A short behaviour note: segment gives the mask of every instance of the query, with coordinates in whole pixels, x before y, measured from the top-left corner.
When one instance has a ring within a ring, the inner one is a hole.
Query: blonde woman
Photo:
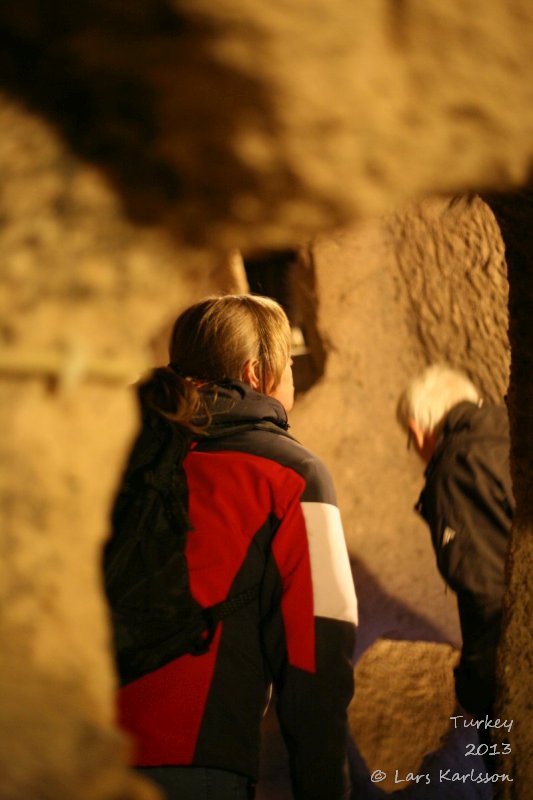
[[[167,798],[178,800],[221,800],[253,798],[258,774],[260,724],[269,685],[273,684],[281,729],[288,751],[295,800],[339,800],[350,797],[346,765],[346,708],[353,694],[352,658],[357,613],[355,593],[333,484],[325,465],[286,433],[294,396],[290,352],[290,329],[286,315],[274,300],[251,295],[211,297],[187,309],[176,320],[169,347],[170,365],[157,371],[140,392],[145,415],[155,411],[188,433],[190,441],[183,463],[188,495],[189,530],[185,550],[191,594],[204,609],[235,600],[235,608],[215,624],[205,653],[162,657],[152,670],[124,681],[119,693],[120,722],[135,740],[135,765],[165,789]],[[150,434],[144,426],[144,446],[150,448]]]

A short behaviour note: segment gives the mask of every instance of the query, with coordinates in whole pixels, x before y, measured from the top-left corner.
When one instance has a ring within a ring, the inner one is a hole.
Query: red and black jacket
[[[134,763],[139,766],[192,765],[224,769],[257,778],[259,757],[259,730],[268,683],[274,684],[279,722],[288,750],[294,794],[297,800],[340,800],[346,796],[346,708],[353,694],[352,658],[358,608],[333,484],[324,464],[283,431],[287,427],[285,411],[279,402],[237,383],[206,393],[212,416],[211,436],[197,442],[185,459],[192,530],[188,535],[186,553],[192,594],[204,607],[218,603],[260,584],[259,597],[219,623],[210,650],[202,656],[184,655],[119,689],[119,723],[133,736],[135,747]],[[259,423],[259,428],[241,427],[244,423]],[[264,420],[275,424],[261,429]]]

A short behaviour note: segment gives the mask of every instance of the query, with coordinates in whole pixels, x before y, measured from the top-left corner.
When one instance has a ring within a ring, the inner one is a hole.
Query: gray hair
[[[445,364],[434,364],[427,368],[410,382],[403,391],[397,403],[396,416],[399,423],[403,429],[408,430],[409,420],[413,420],[422,432],[427,433],[434,431],[443,420],[446,415],[453,406],[462,401],[468,401],[481,405],[481,398],[478,391],[466,374]]]

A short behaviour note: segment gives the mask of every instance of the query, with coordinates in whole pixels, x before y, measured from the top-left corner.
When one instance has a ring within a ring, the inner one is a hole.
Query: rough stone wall
[[[139,223],[162,221],[177,238],[226,247],[293,245],[303,236],[367,213],[379,213],[411,198],[434,192],[517,185],[525,180],[532,159],[533,90],[530,79],[533,56],[533,14],[528,0],[502,0],[462,2],[374,0],[315,0],[309,4],[294,0],[258,5],[241,0],[80,0],[74,5],[66,0],[19,0],[0,9],[0,25],[3,29],[0,67],[5,90],[51,120],[76,154],[104,170],[131,217]]]
[[[532,160],[532,10],[526,0],[460,3],[317,1],[303,4],[296,0],[259,6],[246,1],[90,0],[19,1],[0,8],[1,330],[2,496],[2,689],[2,774],[4,800],[68,797],[74,800],[155,796],[124,771],[124,745],[112,727],[113,679],[98,567],[110,499],[135,422],[130,395],[123,385],[147,363],[146,346],[165,319],[194,297],[227,284],[228,275],[210,270],[225,249],[297,243],[302,237],[353,218],[382,211],[427,192],[501,188],[522,183]],[[358,316],[376,333],[375,349],[389,368],[396,367],[385,332],[399,287],[378,271],[378,281],[365,263],[339,259],[334,263],[372,290]],[[447,598],[426,595],[432,614],[406,607],[400,589],[393,582],[387,602],[375,574],[368,575],[368,599],[388,611],[387,625],[396,631],[405,616],[420,635],[434,632],[434,611],[440,621],[435,635],[454,635]],[[368,466],[391,446],[384,432],[377,436],[371,453],[360,447],[366,436],[359,422],[338,455],[349,464],[342,494],[360,543],[368,534],[356,509],[372,510],[365,492],[354,493],[355,478],[367,480],[367,468],[352,465],[355,444]],[[370,420],[374,407],[364,404],[360,369],[373,366],[375,357],[349,348],[351,316],[333,341],[347,360],[330,358],[327,379],[342,387],[347,373],[354,376],[357,399]],[[406,556],[418,557],[423,540],[399,529]],[[401,473],[414,489],[417,471],[397,465],[385,475],[392,480]],[[382,253],[381,236],[368,223],[374,254]],[[385,524],[381,495],[374,506],[377,529]],[[390,502],[404,503],[404,487],[391,491]],[[530,385],[525,369],[517,378],[517,386]],[[403,354],[405,367],[423,358]],[[378,307],[382,332],[372,327]],[[330,303],[328,284],[320,295]],[[374,574],[382,568],[376,554]]]
[[[154,793],[137,786],[124,770],[127,747],[113,725],[113,695],[115,683],[109,649],[108,620],[101,589],[99,551],[108,527],[107,515],[124,454],[137,422],[131,391],[126,387],[149,365],[147,343],[163,316],[173,314],[178,306],[216,286],[207,269],[188,275],[164,228],[137,229],[128,220],[116,195],[101,174],[69,153],[52,128],[11,100],[0,107],[0,129],[10,134],[0,137],[2,282],[0,286],[0,412],[3,430],[0,442],[0,499],[2,558],[0,563],[2,731],[0,793],[2,800],[155,797]]]
[[[302,268],[301,279],[307,285],[311,268],[316,282],[317,325],[328,353],[323,380],[300,400],[291,416],[295,433],[332,466],[345,522],[346,535],[355,566],[371,584],[377,582],[382,590],[371,589],[376,600],[381,593],[400,606],[420,633],[440,626],[442,635],[453,637],[448,600],[443,597],[425,527],[411,511],[422,482],[422,466],[414,452],[406,453],[405,437],[395,421],[395,404],[407,379],[432,360],[446,360],[467,371],[492,400],[501,402],[506,390],[509,367],[506,302],[508,289],[501,237],[491,211],[480,199],[461,204],[437,198],[395,214],[362,223],[316,240],[310,248],[311,260]],[[369,621],[378,610],[373,606]],[[416,565],[422,558],[424,570]]]
[[[533,735],[531,699],[533,695],[533,585],[531,579],[533,567],[533,495],[531,489],[533,462],[533,421],[531,412],[533,397],[531,377],[533,373],[533,328],[532,324],[533,292],[533,193],[525,191],[513,196],[488,198],[502,231],[509,268],[510,288],[510,338],[513,354],[508,404],[511,422],[512,474],[517,511],[512,533],[507,569],[508,587],[504,612],[504,626],[499,655],[499,679],[501,688],[498,709],[500,716],[513,720],[513,727],[508,738],[512,747],[511,761],[515,783],[505,787],[505,800],[527,797],[533,783]]]
[[[446,590],[437,569],[427,528],[412,510],[422,485],[423,465],[414,452],[406,452],[405,437],[395,421],[395,402],[406,381],[430,361],[445,360],[467,371],[489,400],[501,403],[507,390],[510,354],[507,333],[507,274],[502,239],[492,212],[480,198],[465,200],[436,199],[413,205],[396,214],[365,222],[316,240],[308,249],[300,272],[305,287],[311,270],[316,284],[316,319],[327,353],[324,379],[297,403],[291,418],[295,434],[330,465],[336,485],[360,603],[359,654],[372,652],[377,637],[461,644],[455,597]],[[367,674],[359,701],[364,705],[353,716],[353,732],[361,754],[376,753],[372,743],[377,721],[390,728],[391,736],[381,741],[382,764],[401,766],[406,752],[414,741],[407,733],[408,721],[396,697],[404,691],[395,663],[402,658],[391,646],[370,656],[375,671],[388,675],[386,683],[376,677],[374,696]],[[418,746],[426,756],[434,748],[436,732],[451,721],[440,718],[430,657],[419,669],[425,690],[431,736],[420,729],[411,761],[415,761]],[[455,747],[455,763],[466,771],[475,764],[461,757],[459,741],[448,739],[440,756],[443,769]],[[403,656],[415,664],[416,644]],[[367,769],[380,767],[374,756]]]
[[[467,371],[487,400],[501,403],[508,387],[510,351],[507,334],[508,322],[508,285],[503,242],[494,216],[479,197],[471,196],[410,208],[394,217],[391,223],[391,235],[409,310],[408,323],[411,338],[417,341],[425,362],[445,361]]]
[[[357,734],[356,741],[370,772],[381,772],[383,778],[377,782],[379,789],[389,792],[406,788],[414,782],[407,779],[408,774],[429,774],[423,764],[428,754],[440,749],[450,727],[449,717],[454,713],[453,667],[458,663],[458,652],[448,645],[419,642],[402,642],[380,639],[362,655],[356,670],[357,694],[349,709],[350,728]],[[413,789],[428,790],[426,780],[422,779],[421,783],[415,782]],[[391,676],[395,690],[390,692]],[[433,793],[440,789],[434,785]]]

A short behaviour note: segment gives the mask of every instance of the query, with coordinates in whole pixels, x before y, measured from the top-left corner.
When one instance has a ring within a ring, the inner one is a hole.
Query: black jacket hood
[[[237,381],[205,387],[200,390],[210,416],[209,423],[207,429],[207,435],[218,435],[224,432],[228,433],[233,426],[266,422],[274,424],[282,430],[286,431],[289,426],[286,412],[281,403],[274,398],[255,391],[245,383]]]
[[[469,441],[477,438],[488,439],[498,436],[509,436],[509,427],[506,409],[490,405],[478,405],[469,401],[462,401],[451,408],[446,417],[436,444],[434,453],[424,473],[427,480],[443,455],[444,451],[452,441],[457,442],[457,437],[468,436]]]

